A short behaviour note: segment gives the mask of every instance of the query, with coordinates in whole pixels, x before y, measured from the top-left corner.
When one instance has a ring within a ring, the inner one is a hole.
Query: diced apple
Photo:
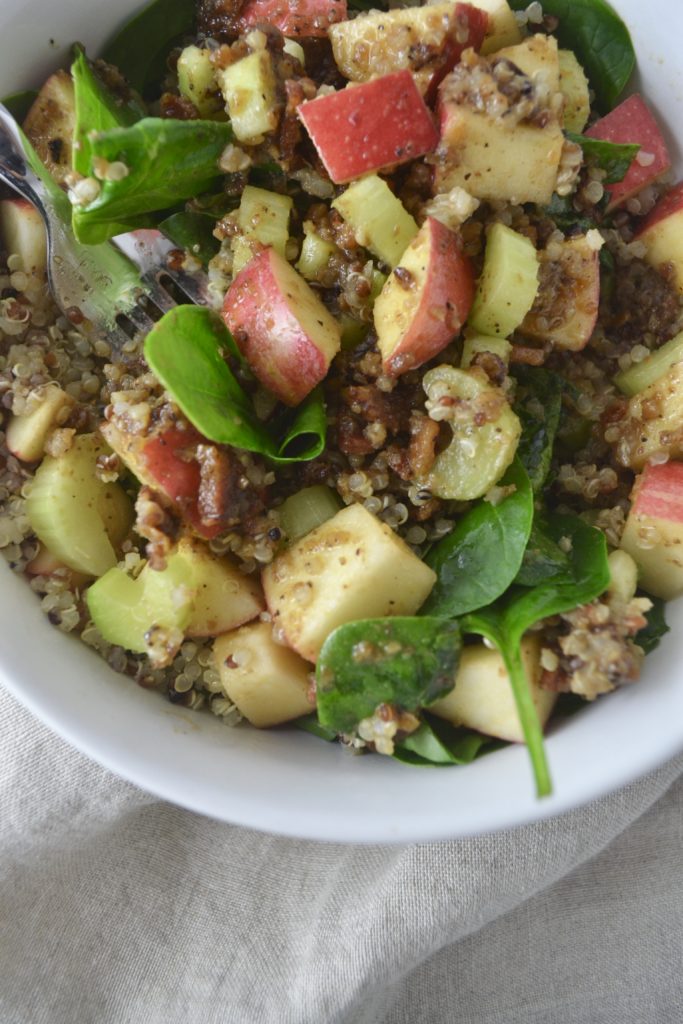
[[[265,607],[261,588],[258,582],[242,573],[230,560],[213,554],[204,542],[189,537],[182,537],[178,544],[177,553],[189,567],[193,582],[193,604],[191,614],[185,630],[186,635],[193,637],[217,636],[239,627],[257,616]]]
[[[144,566],[139,576],[134,578],[118,567],[113,567],[87,590],[86,599],[89,611],[95,625],[106,641],[132,652],[149,654],[158,667],[168,664],[180,646],[191,615],[194,590],[192,574],[184,559],[172,554],[163,570],[152,569],[149,563]]]
[[[259,253],[234,279],[225,297],[223,308],[224,319],[242,353],[262,385],[288,405],[297,406],[326,375],[331,361],[340,349],[340,328],[305,281],[284,258],[268,247]]]
[[[264,570],[263,581],[267,604],[276,630],[292,648],[308,661],[315,661],[326,638],[338,626],[354,620],[392,615],[412,615],[420,608],[434,585],[437,576],[393,531],[358,503],[345,508],[293,545]]]
[[[369,175],[354,183],[333,201],[332,205],[352,228],[356,241],[374,253],[378,258],[391,267],[396,267],[403,253],[418,231],[418,225],[384,180],[375,175]]]
[[[637,240],[643,242],[647,248],[646,259],[651,265],[668,273],[677,286],[679,292],[683,293],[683,181],[674,186],[656,205],[646,219],[636,236]]]
[[[431,116],[409,71],[403,70],[302,103],[297,108],[297,113],[309,134],[328,173],[335,183],[344,183],[374,171],[411,161],[433,150],[439,138]]]
[[[438,497],[452,500],[469,501],[483,496],[498,482],[512,462],[519,442],[521,426],[502,389],[493,385],[484,371],[476,367],[466,370],[446,364],[430,369],[424,376],[422,383],[428,399],[428,408],[458,408],[460,415],[448,422],[453,434],[446,448],[438,454],[428,474],[420,483]]]
[[[42,161],[58,184],[63,184],[72,167],[72,146],[75,123],[75,106],[73,82],[69,73],[60,69],[46,80],[24,121],[23,129]]]
[[[468,0],[471,4],[488,14],[488,25],[485,39],[481,49],[482,54],[488,54],[498,51],[501,47],[513,45],[521,41],[521,32],[514,13],[507,0]]]
[[[328,30],[336,63],[343,75],[352,81],[360,82],[406,68],[412,71],[417,85],[423,95],[437,84],[459,59],[464,49],[470,46],[479,51],[485,35],[489,19],[485,12],[467,3],[448,2],[418,7],[397,8],[386,12],[374,11],[343,21]]]
[[[468,257],[463,254],[459,237],[438,221],[430,217],[425,222],[402,256],[400,264],[387,280],[374,305],[374,322],[385,371],[396,376],[421,365],[439,353],[459,332],[468,315],[474,295],[474,274]]]
[[[593,232],[591,237],[578,236],[559,243],[559,256],[554,245],[550,251],[544,249],[540,254],[540,286],[535,302],[518,330],[528,338],[551,343],[555,349],[574,351],[583,349],[593,334],[599,310],[600,284],[599,250],[603,242],[597,232]]]
[[[45,279],[47,266],[47,236],[43,219],[34,206],[24,199],[0,199],[0,233],[5,251],[8,255],[17,255],[21,258],[23,271]]]
[[[515,203],[532,202],[547,206],[554,192],[564,141],[563,132],[558,121],[551,117],[543,127],[512,118],[496,117],[478,108],[475,101],[461,92],[461,72],[456,68],[442,83],[439,89],[438,113],[440,126],[440,139],[436,154],[434,188],[435,193],[448,192],[457,185],[479,199],[508,201]],[[490,82],[492,90],[498,87],[492,74]]]
[[[246,28],[266,24],[274,25],[282,34],[298,38],[307,37],[325,37],[330,26],[347,18],[347,0],[246,0],[239,13],[240,25]]]
[[[497,52],[496,57],[506,59],[512,62],[528,77],[536,84],[540,84],[552,93],[560,91],[560,67],[556,37],[538,33],[529,37],[522,42],[512,46],[503,48]]]
[[[234,135],[240,142],[255,143],[261,141],[262,137],[277,128],[279,117],[279,109],[276,80],[269,52],[265,49],[256,51],[228,66],[216,72],[216,79],[224,97]]]
[[[215,641],[213,649],[215,666],[219,674],[224,692],[248,721],[259,729],[274,726],[300,717],[312,711],[314,707],[308,697],[312,667],[290,649],[275,642],[271,626],[266,623],[255,623],[221,636]]]
[[[671,168],[671,159],[657,120],[640,95],[635,94],[620,103],[617,107],[587,130],[585,136],[615,143],[638,143],[641,148],[622,181],[609,187],[609,210],[624,204],[627,200],[658,179]]]
[[[100,438],[92,433],[75,436],[72,446],[58,458],[47,456],[37,470],[26,503],[26,512],[33,531],[51,553],[69,568],[89,576],[100,576],[117,563],[117,548],[129,532],[132,522],[131,502],[119,484],[101,482],[96,473],[97,458],[109,451]]]
[[[647,465],[636,481],[632,495],[632,505],[621,541],[621,548],[630,554],[638,566],[640,583],[646,591],[665,600],[670,600],[683,594],[683,462],[670,461],[662,464]]]
[[[560,71],[559,87],[565,98],[565,103],[563,115],[563,126],[565,130],[577,133],[583,132],[590,115],[590,107],[589,84],[583,68],[572,50],[559,49],[558,56]]]
[[[459,663],[454,689],[445,697],[430,706],[429,711],[457,726],[463,726],[511,742],[524,742],[524,737],[507,671],[500,653],[481,644],[464,647]],[[521,643],[521,654],[532,698],[541,726],[545,726],[556,701],[557,694],[541,688],[540,641],[533,637],[525,637]]]
[[[33,462],[39,460],[43,455],[46,440],[53,429],[75,404],[74,399],[55,383],[50,383],[35,390],[29,398],[29,411],[11,417],[6,432],[6,442],[8,450],[18,459],[25,462]]]
[[[528,238],[496,221],[488,232],[484,262],[469,320],[472,330],[486,335],[507,338],[516,330],[532,307],[538,291],[539,267],[538,255],[533,244]]]
[[[198,504],[200,481],[200,466],[194,457],[197,445],[206,440],[193,428],[168,427],[149,436],[126,433],[109,420],[100,424],[100,431],[111,448],[124,462],[139,481],[164,495],[193,530],[208,540],[220,532],[221,527],[208,524],[202,520]]]
[[[619,431],[616,444],[619,461],[639,472],[651,458],[664,455],[672,459],[683,458],[683,362],[676,362],[659,378],[630,399],[624,417],[613,427]]]

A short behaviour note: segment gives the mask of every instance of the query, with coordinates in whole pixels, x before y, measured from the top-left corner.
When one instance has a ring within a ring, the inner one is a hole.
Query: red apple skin
[[[621,540],[621,547],[631,555],[638,566],[640,583],[647,592],[665,600],[670,600],[683,594],[683,462],[670,461],[660,464],[648,464],[636,481],[632,495],[632,505]]]
[[[646,259],[651,265],[664,271],[675,283],[679,291],[683,294],[683,181],[674,186],[655,206],[640,227],[635,237],[644,243],[647,249]]]
[[[683,525],[683,462],[669,461],[658,465],[649,464],[644,469],[635,488],[632,511],[635,515],[654,517]]]
[[[385,372],[395,377],[423,364],[441,352],[459,332],[467,318],[474,298],[475,276],[470,260],[462,251],[459,237],[436,219],[428,217],[406,251],[399,267],[388,279],[375,306],[375,323]],[[383,326],[394,321],[395,310],[400,306],[407,323],[392,348]],[[407,288],[401,284],[400,271],[405,260],[412,277]]]
[[[655,160],[646,166],[634,159],[624,179],[609,188],[609,210],[621,205],[648,185],[656,180],[671,167],[671,158],[657,121],[640,95],[633,94],[584,133],[589,137],[616,143],[638,143],[641,147],[640,154],[652,154]]]
[[[488,30],[489,16],[486,12],[467,3],[456,3],[454,12],[455,30],[447,39],[436,69],[429,82],[425,95],[425,100],[429,106],[433,106],[437,98],[438,86],[443,79],[455,66],[459,61],[465,49],[472,48],[477,52],[480,50]],[[464,35],[465,28],[468,34],[464,41],[459,41],[457,35]]]
[[[271,248],[264,248],[235,277],[225,297],[223,308],[223,317],[241,352],[262,385],[289,406],[298,406],[326,375],[331,361],[341,345],[339,328],[313,291],[288,262]]]
[[[347,0],[247,0],[239,15],[240,26],[247,30],[258,25],[271,24],[278,28],[284,35],[292,38],[315,37],[326,37],[328,25],[347,20]]]
[[[681,182],[671,188],[667,194],[655,205],[643,222],[638,230],[636,237],[641,237],[644,233],[648,232],[659,223],[669,217],[683,212],[683,182]]]
[[[409,71],[404,69],[300,104],[296,112],[306,128],[331,179],[340,185],[368,173],[410,161],[433,150],[438,143],[438,133],[430,113]]]

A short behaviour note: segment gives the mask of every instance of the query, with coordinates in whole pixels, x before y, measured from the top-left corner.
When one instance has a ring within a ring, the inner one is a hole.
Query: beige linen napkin
[[[0,1024],[342,1024],[680,1024],[683,1018],[683,756],[612,796],[550,821],[476,839],[401,847],[349,847],[283,839],[212,821],[162,802],[107,773],[55,737],[4,691],[0,691]]]

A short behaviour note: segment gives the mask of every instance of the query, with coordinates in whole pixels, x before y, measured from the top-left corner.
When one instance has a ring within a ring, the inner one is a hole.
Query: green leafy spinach
[[[527,473],[519,460],[515,461],[501,481],[501,486],[510,486],[515,489],[496,505],[482,500],[458,522],[454,530],[431,550],[424,561],[437,573],[437,581],[422,610],[423,614],[456,617],[491,603],[503,594],[518,573],[531,528],[533,517],[533,495]]]
[[[641,147],[636,143],[615,143],[570,132],[566,132],[567,139],[581,146],[585,160],[603,169],[606,173],[604,184],[615,184],[623,180]]]
[[[231,335],[219,317],[207,308],[187,305],[178,307],[165,314],[145,339],[145,357],[149,366],[193,425],[210,440],[261,453],[277,464],[313,459],[325,448],[326,414],[320,393],[315,390],[295,412],[288,411],[267,426],[257,419],[249,399],[240,386],[225,360],[225,355],[240,356]]]
[[[662,599],[647,595],[653,603],[652,608],[646,613],[647,625],[639,631],[635,638],[636,644],[642,648],[647,655],[657,647],[666,633],[670,630],[665,617],[665,603]]]
[[[498,741],[468,729],[455,727],[436,717],[425,714],[419,729],[396,743],[393,756],[397,760],[414,765],[461,765],[470,763],[483,753],[487,753],[504,745]]]
[[[319,657],[316,669],[318,718],[323,726],[345,734],[354,730],[360,721],[373,715],[378,705],[387,704],[412,712],[430,704],[453,688],[461,645],[461,635],[457,622],[435,617],[394,617],[357,621],[340,626],[327,638]]]
[[[184,211],[173,214],[161,222],[158,226],[162,232],[180,247],[188,251],[205,266],[216,255],[220,248],[220,244],[213,234],[216,219],[201,213]]]
[[[522,423],[522,431],[517,454],[528,474],[534,493],[539,493],[546,479],[550,468],[554,444],[560,420],[564,382],[560,376],[550,371],[538,368],[526,368],[516,367],[515,376],[520,387],[514,410]]]

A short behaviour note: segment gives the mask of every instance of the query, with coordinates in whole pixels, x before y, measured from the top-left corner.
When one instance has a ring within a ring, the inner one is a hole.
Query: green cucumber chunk
[[[482,334],[508,338],[520,324],[533,305],[538,290],[539,262],[535,247],[529,239],[500,223],[495,223],[488,233],[484,264],[468,323],[473,330]]]

